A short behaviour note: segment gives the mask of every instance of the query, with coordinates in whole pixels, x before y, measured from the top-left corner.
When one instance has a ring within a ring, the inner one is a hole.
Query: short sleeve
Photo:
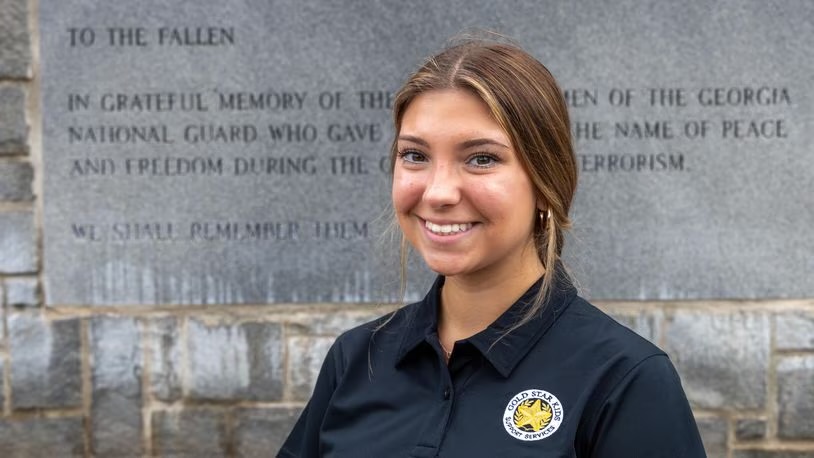
[[[324,361],[317,379],[312,397],[305,407],[294,427],[277,455],[278,458],[307,458],[320,456],[320,446],[319,435],[324,416],[336,387],[341,370],[341,353],[339,349],[339,340],[333,344]]]
[[[694,417],[676,371],[666,354],[652,355],[642,361],[625,375],[612,390],[598,411],[586,456],[594,458],[662,457],[677,458],[706,458],[705,453]]]

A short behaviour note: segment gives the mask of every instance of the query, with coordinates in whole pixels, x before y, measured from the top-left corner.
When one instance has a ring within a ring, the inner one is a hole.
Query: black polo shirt
[[[439,277],[423,301],[401,308],[386,325],[374,333],[381,320],[349,330],[336,340],[325,360],[312,397],[277,457],[627,457],[705,457],[698,430],[676,371],[664,352],[618,323],[581,298],[567,281],[556,286],[539,316],[504,336],[506,330],[516,323],[538,291],[540,280],[486,330],[456,343],[448,366],[444,361],[437,334],[438,305],[444,277]]]

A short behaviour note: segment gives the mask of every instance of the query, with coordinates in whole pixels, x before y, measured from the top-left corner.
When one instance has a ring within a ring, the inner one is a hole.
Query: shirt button
[[[443,393],[443,398],[444,400],[448,400],[450,396],[450,389],[448,388],[446,388]]]

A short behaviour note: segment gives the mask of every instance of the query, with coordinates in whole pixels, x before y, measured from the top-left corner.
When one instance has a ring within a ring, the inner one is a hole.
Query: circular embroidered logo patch
[[[503,415],[503,423],[506,430],[511,436],[517,439],[527,441],[534,441],[543,439],[551,435],[559,428],[563,418],[563,409],[558,399],[552,394],[544,390],[530,389],[517,394],[510,399]]]

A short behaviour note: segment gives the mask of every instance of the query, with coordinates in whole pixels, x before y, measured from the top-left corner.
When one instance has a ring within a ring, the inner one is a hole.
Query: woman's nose
[[[423,197],[424,201],[434,208],[439,208],[457,204],[460,200],[461,196],[460,183],[460,178],[454,167],[444,164],[440,164],[434,168],[426,187]]]

